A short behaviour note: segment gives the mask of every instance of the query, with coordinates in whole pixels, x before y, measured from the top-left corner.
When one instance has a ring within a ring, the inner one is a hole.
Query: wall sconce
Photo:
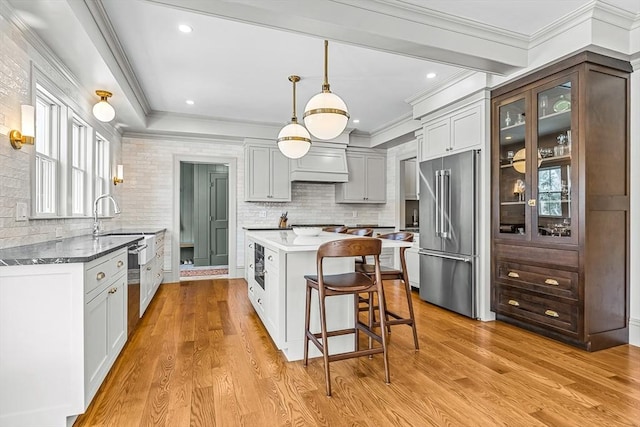
[[[28,144],[33,145],[35,138],[35,110],[33,106],[29,105],[21,105],[21,131],[17,130],[11,130],[9,135],[11,144],[14,149],[20,149],[23,144]]]
[[[124,181],[123,165],[117,165],[116,169],[116,173],[114,177],[113,176],[113,181],[114,185],[117,185],[119,183],[123,183]]]
[[[115,111],[113,107],[108,103],[108,98],[112,96],[111,92],[103,90],[96,90],[96,94],[101,98],[99,102],[95,104],[92,111],[94,116],[99,120],[103,122],[108,122],[112,120],[115,116]]]

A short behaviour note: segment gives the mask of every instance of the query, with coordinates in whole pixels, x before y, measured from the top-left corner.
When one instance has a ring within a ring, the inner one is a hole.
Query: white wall
[[[78,110],[91,125],[100,127],[103,134],[111,140],[116,163],[121,149],[118,133],[99,125],[87,112],[92,108],[85,100],[84,92],[60,72],[56,64],[39,54],[5,16],[9,13],[5,3],[0,2],[0,72],[0,248],[29,244],[56,239],[56,228],[66,237],[90,233],[93,221],[90,217],[43,220],[16,221],[16,204],[21,201],[31,208],[30,198],[32,174],[32,161],[34,157],[35,146],[25,145],[19,151],[12,148],[7,135],[11,129],[20,129],[20,104],[34,104],[35,95],[32,91],[31,76],[32,65],[39,68],[48,78],[54,82],[64,95],[78,103]],[[113,187],[112,193],[118,198],[120,187]],[[105,220],[106,224],[118,222],[114,220]]]
[[[152,139],[124,137],[122,145],[125,182],[122,186],[122,223],[129,227],[153,227],[168,228],[167,241],[178,238],[179,234],[173,228],[173,183],[177,178],[173,176],[173,155],[199,155],[211,157],[237,158],[237,207],[237,242],[236,265],[240,268],[244,266],[244,226],[277,226],[281,213],[287,211],[290,224],[329,223],[344,224],[371,223],[395,226],[394,207],[395,196],[392,183],[396,176],[391,170],[387,170],[387,205],[335,204],[335,184],[292,182],[292,201],[285,203],[244,202],[245,169],[244,148],[242,143],[219,140],[180,140],[158,137]],[[170,244],[165,245],[165,270],[170,269],[172,256]],[[260,211],[266,211],[266,218],[259,217]],[[353,217],[353,211],[357,211],[357,217]]]

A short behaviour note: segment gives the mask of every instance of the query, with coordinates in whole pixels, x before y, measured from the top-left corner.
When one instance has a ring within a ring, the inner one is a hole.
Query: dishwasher
[[[141,295],[141,271],[144,271],[146,265],[153,259],[153,255],[155,236],[142,235],[140,240],[134,244],[128,247],[127,294],[128,299],[127,310],[127,333],[129,337],[134,330],[142,316],[141,307],[141,300],[144,295]],[[142,293],[145,293],[144,289],[142,289]]]

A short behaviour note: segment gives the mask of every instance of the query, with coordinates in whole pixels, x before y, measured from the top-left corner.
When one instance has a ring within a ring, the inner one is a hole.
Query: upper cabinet
[[[484,141],[483,108],[483,102],[476,102],[472,104],[451,112],[443,116],[424,122],[423,131],[423,137],[419,147],[419,161],[421,161],[443,156],[468,149],[482,146]]]
[[[405,200],[418,200],[418,182],[417,167],[417,163],[415,159],[411,159],[404,162],[404,192]]]
[[[291,201],[291,194],[290,171],[289,159],[282,155],[275,143],[270,144],[249,144],[245,145],[245,170],[246,174],[245,185],[245,201],[264,202],[284,202]]]
[[[349,181],[345,183],[336,184],[335,189],[337,203],[386,203],[386,155],[382,152],[372,150],[350,149],[347,152],[347,162],[349,174]]]
[[[492,257],[492,306],[497,318],[588,350],[596,350],[628,342],[629,282],[629,75],[631,68],[629,63],[589,52],[583,52],[492,91],[492,223],[493,234]]]

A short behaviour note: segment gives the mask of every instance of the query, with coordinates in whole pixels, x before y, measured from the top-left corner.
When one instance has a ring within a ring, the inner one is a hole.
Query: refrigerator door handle
[[[434,256],[435,257],[449,259],[468,263],[472,262],[472,258],[454,256],[450,255],[441,254],[437,254],[430,252],[419,250],[419,254],[422,255]]]
[[[441,206],[440,202],[441,196],[441,190],[440,183],[441,179],[440,174],[440,170],[436,170],[435,173],[435,235],[439,237],[441,236],[441,219],[440,212]]]
[[[451,238],[451,193],[450,178],[451,170],[441,170],[442,175],[441,180],[442,185],[441,196],[441,210],[442,214],[441,223],[441,237],[446,238]]]

